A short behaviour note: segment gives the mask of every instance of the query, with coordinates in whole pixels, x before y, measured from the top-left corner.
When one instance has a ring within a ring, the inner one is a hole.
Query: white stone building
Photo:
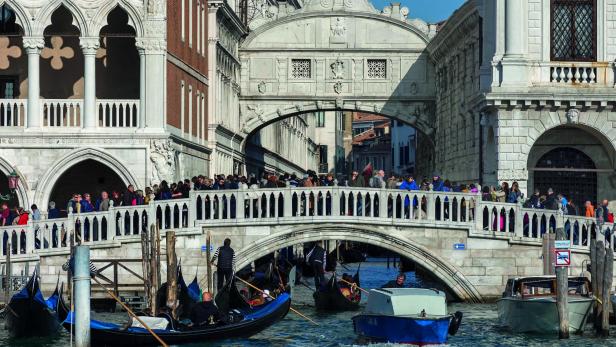
[[[4,177],[14,170],[21,178],[16,194],[20,205],[28,207],[35,202],[44,211],[50,199],[58,199],[58,206],[64,205],[73,190],[81,192],[77,186],[120,190],[130,183],[140,188],[163,179],[174,179],[181,161],[191,167],[191,160],[205,162],[197,156],[180,157],[198,144],[198,140],[181,134],[175,138],[167,130],[165,77],[167,60],[166,21],[166,5],[161,0],[91,1],[29,1],[1,1],[0,64],[0,78],[2,85],[0,99],[0,171]]]
[[[318,170],[314,170],[320,174],[333,173],[335,176],[346,175],[346,156],[344,143],[345,125],[345,116],[349,116],[340,111],[328,111],[326,112],[318,112],[314,113],[315,123],[315,140],[317,144],[318,160]]]
[[[244,120],[239,108],[240,86],[240,63],[238,50],[241,42],[248,33],[248,25],[258,14],[258,1],[251,2],[246,23],[242,22],[241,1],[214,0],[208,2],[209,14],[208,21],[208,76],[212,76],[209,92],[209,102],[208,106],[209,122],[208,146],[212,151],[209,171],[212,175],[216,174],[274,172],[304,172],[315,167],[313,142],[307,117],[297,117],[268,125],[249,135],[243,131]]]
[[[443,175],[457,181],[497,184],[502,181],[518,181],[525,190],[540,189],[544,194],[549,186],[565,194],[577,204],[604,198],[616,199],[616,97],[615,80],[616,42],[616,0],[476,0],[468,1],[445,22],[427,48],[436,68],[436,149],[434,166],[441,169]]]

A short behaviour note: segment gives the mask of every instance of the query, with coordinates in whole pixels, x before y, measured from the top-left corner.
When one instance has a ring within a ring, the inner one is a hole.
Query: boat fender
[[[452,316],[449,327],[448,331],[449,335],[453,335],[452,336],[456,334],[462,321],[463,313],[459,311],[456,311]]]

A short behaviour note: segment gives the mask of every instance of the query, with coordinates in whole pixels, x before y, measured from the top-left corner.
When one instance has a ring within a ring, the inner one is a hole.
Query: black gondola
[[[155,329],[156,334],[166,343],[171,345],[187,343],[203,343],[232,338],[244,338],[249,337],[265,329],[285,317],[290,307],[291,300],[289,294],[283,293],[274,300],[256,308],[235,309],[240,313],[234,315],[235,321],[229,323],[188,328],[166,329]],[[117,324],[92,320],[90,326],[92,344],[99,346],[133,346],[158,345],[157,341],[145,328],[127,327]],[[73,317],[71,313],[64,323],[65,328],[69,330],[73,322]]]
[[[58,285],[52,295],[46,301],[41,292],[37,272],[35,271],[25,286],[17,293],[12,297],[6,309],[6,317],[5,326],[8,331],[10,336],[15,338],[30,337],[43,337],[53,335],[59,331],[61,321],[57,311],[60,295]]]
[[[357,289],[351,289],[348,284],[343,283],[343,287],[348,288],[350,296],[348,297],[343,294],[341,284],[334,273],[326,285],[314,293],[315,306],[317,310],[324,311],[343,311],[358,310],[361,299],[361,292]],[[359,278],[359,267],[351,282],[354,283],[358,286],[360,285]]]

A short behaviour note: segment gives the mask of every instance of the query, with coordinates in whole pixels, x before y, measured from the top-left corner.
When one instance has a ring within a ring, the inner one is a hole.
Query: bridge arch
[[[429,271],[446,285],[460,299],[469,302],[483,302],[483,298],[479,292],[454,265],[436,255],[426,248],[411,240],[386,233],[386,229],[369,226],[342,224],[324,224],[316,228],[312,226],[293,226],[262,239],[238,251],[238,268],[242,268],[267,253],[286,247],[302,243],[323,240],[346,240],[360,242],[380,246],[404,256],[415,262]]]

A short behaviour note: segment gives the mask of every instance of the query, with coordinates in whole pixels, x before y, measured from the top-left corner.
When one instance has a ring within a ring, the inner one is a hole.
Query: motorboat
[[[443,344],[447,342],[449,335],[455,335],[461,323],[463,313],[448,314],[445,292],[434,289],[405,288],[370,289],[367,305],[363,313],[353,317],[354,331],[361,338],[373,342],[384,342],[420,345]]]
[[[509,279],[502,297],[497,302],[497,306],[500,323],[514,332],[527,333],[557,333],[559,329],[559,316],[557,308],[556,283],[556,276],[542,276],[522,277]],[[569,277],[568,282],[568,302],[567,306],[570,332],[574,333],[583,330],[594,300],[591,293],[590,282],[586,277]]]

